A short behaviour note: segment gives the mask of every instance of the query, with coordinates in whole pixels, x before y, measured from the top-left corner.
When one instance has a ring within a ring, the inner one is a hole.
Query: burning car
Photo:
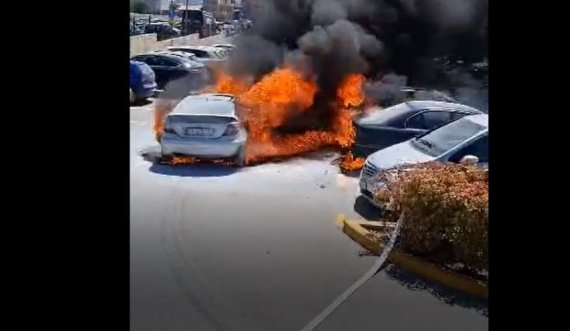
[[[364,157],[379,150],[404,141],[467,115],[480,114],[483,112],[473,108],[462,104],[431,100],[421,101],[416,100],[403,103],[384,109],[380,107],[374,107],[366,111],[366,115],[359,117],[354,120],[354,124],[356,128],[356,138],[353,147],[353,152],[355,156]]]
[[[417,137],[384,149],[370,155],[366,160],[360,176],[359,186],[361,194],[374,204],[380,207],[386,207],[375,203],[372,192],[382,183],[377,180],[378,175],[381,171],[406,164],[414,164],[435,161],[460,163],[475,163],[486,168],[488,161],[488,115],[484,114],[466,116],[434,130],[429,131]]]
[[[227,94],[201,94],[188,96],[175,106],[173,110],[165,118],[162,133],[158,138],[160,143],[162,156],[167,159],[177,156],[185,156],[216,159],[231,158],[237,166],[244,166],[246,162],[246,150],[247,132],[238,117],[238,112],[234,97]]]

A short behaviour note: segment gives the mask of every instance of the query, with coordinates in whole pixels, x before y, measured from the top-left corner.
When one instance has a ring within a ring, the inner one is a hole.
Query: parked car
[[[158,50],[153,52],[157,53],[168,54],[169,54],[177,56],[181,56],[195,62],[201,62],[197,60],[197,59],[196,55],[192,53],[184,52],[169,50]]]
[[[207,66],[210,78],[212,78],[215,76],[213,71],[219,69],[223,67],[227,61],[229,54],[225,49],[209,46],[172,46],[168,48],[169,51],[173,51],[189,53],[196,55],[196,60],[202,63]]]
[[[134,56],[132,60],[144,62],[150,66],[156,75],[156,81],[159,89],[164,89],[166,94],[170,97],[177,98],[186,96],[191,91],[201,89],[207,81],[208,75],[206,68],[202,63],[192,61],[184,57],[166,53],[153,52]]]
[[[377,178],[380,171],[407,164],[416,164],[434,161],[459,163],[464,162],[475,163],[486,168],[488,164],[488,114],[478,114],[465,116],[448,124],[429,131],[419,136],[376,152],[367,157],[360,175],[359,185],[361,194],[374,204],[380,207],[374,201],[372,192],[382,184]]]
[[[216,66],[224,63],[227,59],[229,54],[225,49],[209,46],[172,46],[167,48],[171,51],[185,52],[194,54],[197,58],[197,60],[207,65],[212,65]]]
[[[166,39],[174,38],[181,36],[181,31],[171,26],[167,23],[153,23],[145,25],[144,30],[145,33],[157,33],[157,40],[160,41]]]
[[[130,102],[132,103],[138,100],[143,100],[154,95],[157,86],[155,79],[155,75],[153,71],[150,66],[143,62],[135,61],[130,61]]]
[[[402,103],[385,109],[378,107],[374,107],[366,111],[366,115],[353,120],[356,132],[355,143],[353,146],[353,154],[359,157],[365,157],[374,152],[387,147],[407,140],[413,137],[467,115],[478,114],[483,113],[475,108],[460,104],[440,101],[425,100],[421,101],[416,100]]]
[[[177,155],[185,155],[203,158],[231,158],[239,166],[246,165],[245,152],[247,136],[247,132],[238,117],[238,112],[234,97],[230,95],[218,94],[201,94],[186,97],[166,116],[163,133],[159,138],[162,156],[168,158]]]
[[[216,44],[211,47],[214,47],[224,49],[228,52],[229,56],[235,50],[236,46],[232,44]]]

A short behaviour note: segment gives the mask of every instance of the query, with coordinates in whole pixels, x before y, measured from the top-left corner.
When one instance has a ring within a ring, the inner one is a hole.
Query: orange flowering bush
[[[384,171],[379,175],[379,182],[384,184],[375,193],[375,198],[378,202],[391,204],[393,212],[386,216],[395,220],[404,211],[405,216],[400,235],[400,243],[405,251],[445,264],[460,263],[467,269],[476,272],[488,269],[488,171],[474,166],[437,163],[429,163],[395,168]]]

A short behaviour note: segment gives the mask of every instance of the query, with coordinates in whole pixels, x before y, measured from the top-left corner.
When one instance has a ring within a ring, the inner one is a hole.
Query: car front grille
[[[378,171],[377,167],[376,167],[368,162],[366,162],[361,173],[367,177],[371,177],[376,175]]]

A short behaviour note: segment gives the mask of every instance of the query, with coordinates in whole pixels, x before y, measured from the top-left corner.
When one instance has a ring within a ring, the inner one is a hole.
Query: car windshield
[[[226,51],[222,49],[217,49],[212,52],[213,56],[219,59],[222,59],[226,57]]]
[[[402,103],[397,105],[384,109],[377,107],[372,108],[367,110],[365,115],[357,119],[358,124],[365,125],[385,125],[399,118],[404,114],[410,112],[410,107],[406,103]]]
[[[487,128],[485,126],[475,123],[467,118],[462,118],[425,134],[412,140],[413,144],[428,154],[434,156],[440,155],[448,151],[462,142]]]

